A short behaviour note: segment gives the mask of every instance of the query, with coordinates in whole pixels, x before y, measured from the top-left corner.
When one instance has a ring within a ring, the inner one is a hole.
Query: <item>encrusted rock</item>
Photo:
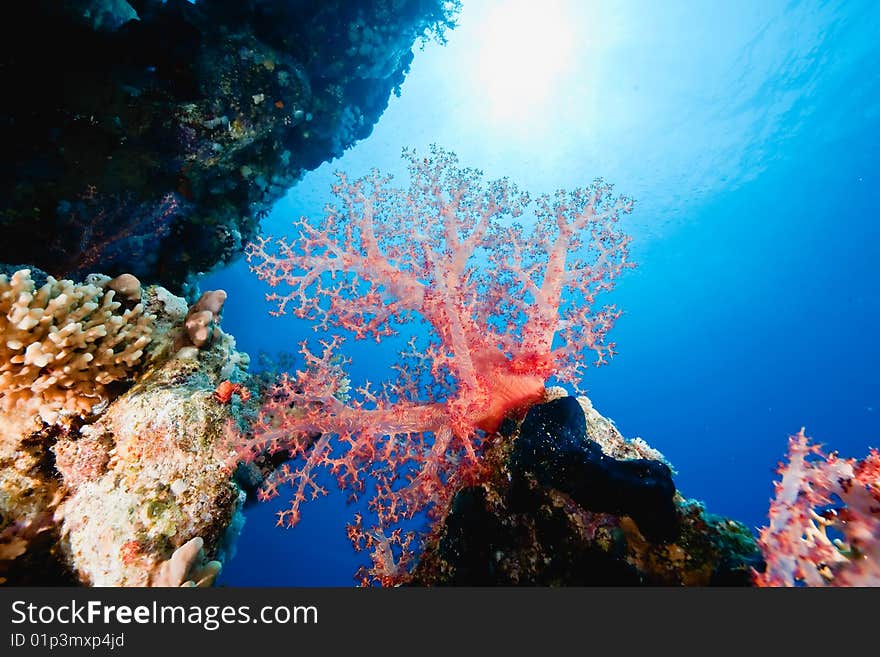
[[[414,585],[750,585],[752,568],[760,568],[762,559],[750,531],[740,523],[707,513],[700,503],[685,499],[672,485],[671,470],[664,461],[644,457],[655,452],[639,441],[627,441],[586,399],[552,396],[549,403],[533,407],[519,427],[507,426],[507,438],[495,442],[485,455],[492,475],[483,485],[465,487],[456,494],[446,518],[427,544],[409,582]]]
[[[148,286],[137,306],[152,317],[152,338],[140,368],[132,372],[133,381],[107,388],[102,406],[68,414],[63,423],[50,424],[39,417],[21,420],[22,413],[0,416],[0,535],[9,534],[15,542],[6,552],[13,555],[5,569],[11,582],[26,580],[16,565],[59,561],[78,582],[91,585],[170,585],[164,574],[173,562],[205,565],[193,582],[212,582],[219,566],[210,562],[229,558],[244,495],[232,480],[230,456],[223,449],[226,425],[241,415],[247,400],[241,395],[223,405],[213,394],[225,374],[247,383],[248,355],[236,352],[234,339],[215,325],[211,344],[182,359],[180,345],[189,343],[185,322],[187,303],[157,286]],[[40,534],[51,531],[52,541],[39,553],[18,536],[29,536],[29,527],[40,527]],[[109,285],[107,277],[96,277],[92,284]],[[100,381],[100,369],[88,374]]]

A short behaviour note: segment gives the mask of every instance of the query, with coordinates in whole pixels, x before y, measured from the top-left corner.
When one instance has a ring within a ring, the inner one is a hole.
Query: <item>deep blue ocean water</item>
[[[765,523],[776,463],[786,454],[787,436],[805,425],[808,435],[846,456],[864,456],[870,446],[880,446],[880,275],[880,56],[875,39],[880,30],[880,4],[872,1],[826,2],[741,1],[513,2],[464,0],[459,27],[448,34],[448,43],[417,49],[411,72],[372,133],[341,158],[304,177],[263,223],[265,234],[291,234],[290,222],[299,215],[317,216],[327,201],[335,169],[359,176],[375,166],[406,182],[400,152],[404,146],[424,151],[433,142],[458,153],[462,164],[482,169],[488,178],[508,176],[533,193],[580,186],[600,175],[638,202],[623,226],[634,236],[632,254],[638,264],[604,300],[625,310],[611,335],[620,352],[607,367],[588,370],[583,384],[595,406],[629,437],[640,436],[672,461],[679,491],[755,529]],[[353,511],[334,488],[328,497],[304,505],[301,524],[291,530],[274,528],[274,514],[287,500],[249,506],[236,557],[225,565],[221,585],[350,585],[361,556],[354,553],[343,530]],[[229,293],[222,324],[246,352],[290,350],[311,333],[307,322],[269,316],[264,287],[241,261],[202,280],[202,289],[225,288]],[[353,379],[374,378],[396,358],[395,347],[347,342]]]

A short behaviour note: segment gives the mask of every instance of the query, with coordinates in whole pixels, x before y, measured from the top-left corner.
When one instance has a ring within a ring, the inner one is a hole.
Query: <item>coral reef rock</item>
[[[58,277],[79,277],[96,269],[114,275],[126,272],[181,293],[190,275],[231,259],[257,232],[259,219],[305,173],[334,158],[369,133],[409,69],[416,40],[442,36],[451,23],[452,4],[438,0],[292,2],[286,0],[77,0],[32,0],[17,4],[0,26],[0,85],[9,91],[0,110],[0,137],[4,146],[0,164],[0,225],[4,232],[0,261],[27,261]]]
[[[493,475],[486,483],[461,489],[454,498],[449,513],[430,539],[408,583],[422,585],[750,585],[752,569],[762,567],[762,559],[750,531],[740,523],[706,513],[701,504],[681,497],[672,481],[672,471],[661,455],[639,439],[626,440],[611,422],[594,410],[588,398],[560,397],[531,408],[518,428],[511,422],[501,429],[509,437],[490,446],[486,456]]]
[[[24,412],[20,409],[41,408],[16,388],[13,403],[0,406],[0,580],[20,584],[82,583],[88,585],[201,585],[212,582],[221,562],[228,558],[241,520],[239,512],[245,495],[231,479],[231,460],[223,449],[226,427],[248,411],[242,394],[222,404],[213,394],[220,381],[231,380],[242,386],[248,383],[248,356],[236,351],[234,339],[215,326],[212,342],[200,349],[192,346],[186,329],[187,303],[158,285],[142,287],[135,280],[89,276],[89,294],[96,298],[112,297],[121,285],[130,308],[141,308],[139,317],[150,317],[150,340],[125,375],[102,387],[101,404],[76,406],[61,413]],[[74,304],[77,310],[69,314],[101,336],[100,320],[115,327],[121,316],[117,309],[106,313],[107,303]],[[46,332],[34,328],[29,337],[18,327],[2,326],[13,331],[25,354]],[[81,359],[81,371],[100,382],[103,368],[114,368],[97,359]],[[38,291],[15,296],[20,306],[29,295],[33,306],[46,309]],[[81,284],[49,278],[45,286],[79,290]],[[20,271],[5,283],[18,280],[20,289],[30,289],[26,272]],[[51,377],[53,364],[46,363],[39,376]],[[124,341],[115,348],[120,353],[128,353]],[[54,359],[68,364],[68,355]],[[34,388],[34,398],[44,394]]]

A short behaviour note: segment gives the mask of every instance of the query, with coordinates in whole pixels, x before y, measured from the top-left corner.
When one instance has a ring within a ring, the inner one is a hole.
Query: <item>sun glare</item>
[[[553,95],[560,92],[558,87],[565,71],[570,68],[574,38],[567,3],[560,0],[545,0],[539,3],[532,0],[514,0],[501,3],[490,13],[478,69],[478,81],[493,120],[523,120],[540,112]]]

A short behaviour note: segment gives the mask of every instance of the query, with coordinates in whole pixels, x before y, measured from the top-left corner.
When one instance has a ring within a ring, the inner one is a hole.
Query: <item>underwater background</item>
[[[676,486],[684,495],[704,501],[709,511],[736,519],[755,529],[765,525],[776,464],[786,454],[787,436],[805,426],[807,435],[844,456],[861,457],[880,444],[880,351],[876,339],[880,317],[876,265],[880,257],[878,162],[880,155],[880,82],[876,38],[880,30],[880,6],[873,2],[672,2],[464,1],[456,29],[447,32],[447,42],[416,46],[410,73],[371,133],[339,158],[306,175],[261,223],[263,234],[290,235],[294,218],[320,216],[337,169],[359,177],[375,166],[405,186],[404,146],[424,153],[433,142],[458,154],[462,165],[481,168],[489,179],[507,176],[533,194],[584,185],[599,175],[636,201],[635,212],[622,219],[638,269],[625,273],[603,300],[624,310],[611,335],[619,350],[608,366],[588,369],[582,384],[595,407],[629,437],[640,436],[666,456],[676,470]],[[331,481],[328,496],[307,503],[295,531],[275,528],[275,512],[287,504],[286,496],[248,507],[235,558],[225,564],[218,585],[349,585],[363,555],[355,554],[343,530],[353,511]],[[295,351],[299,341],[313,335],[308,321],[269,316],[264,287],[242,259],[200,280],[202,289],[226,289],[223,327],[247,353]],[[347,341],[352,381],[389,379],[400,340],[375,343]]]

